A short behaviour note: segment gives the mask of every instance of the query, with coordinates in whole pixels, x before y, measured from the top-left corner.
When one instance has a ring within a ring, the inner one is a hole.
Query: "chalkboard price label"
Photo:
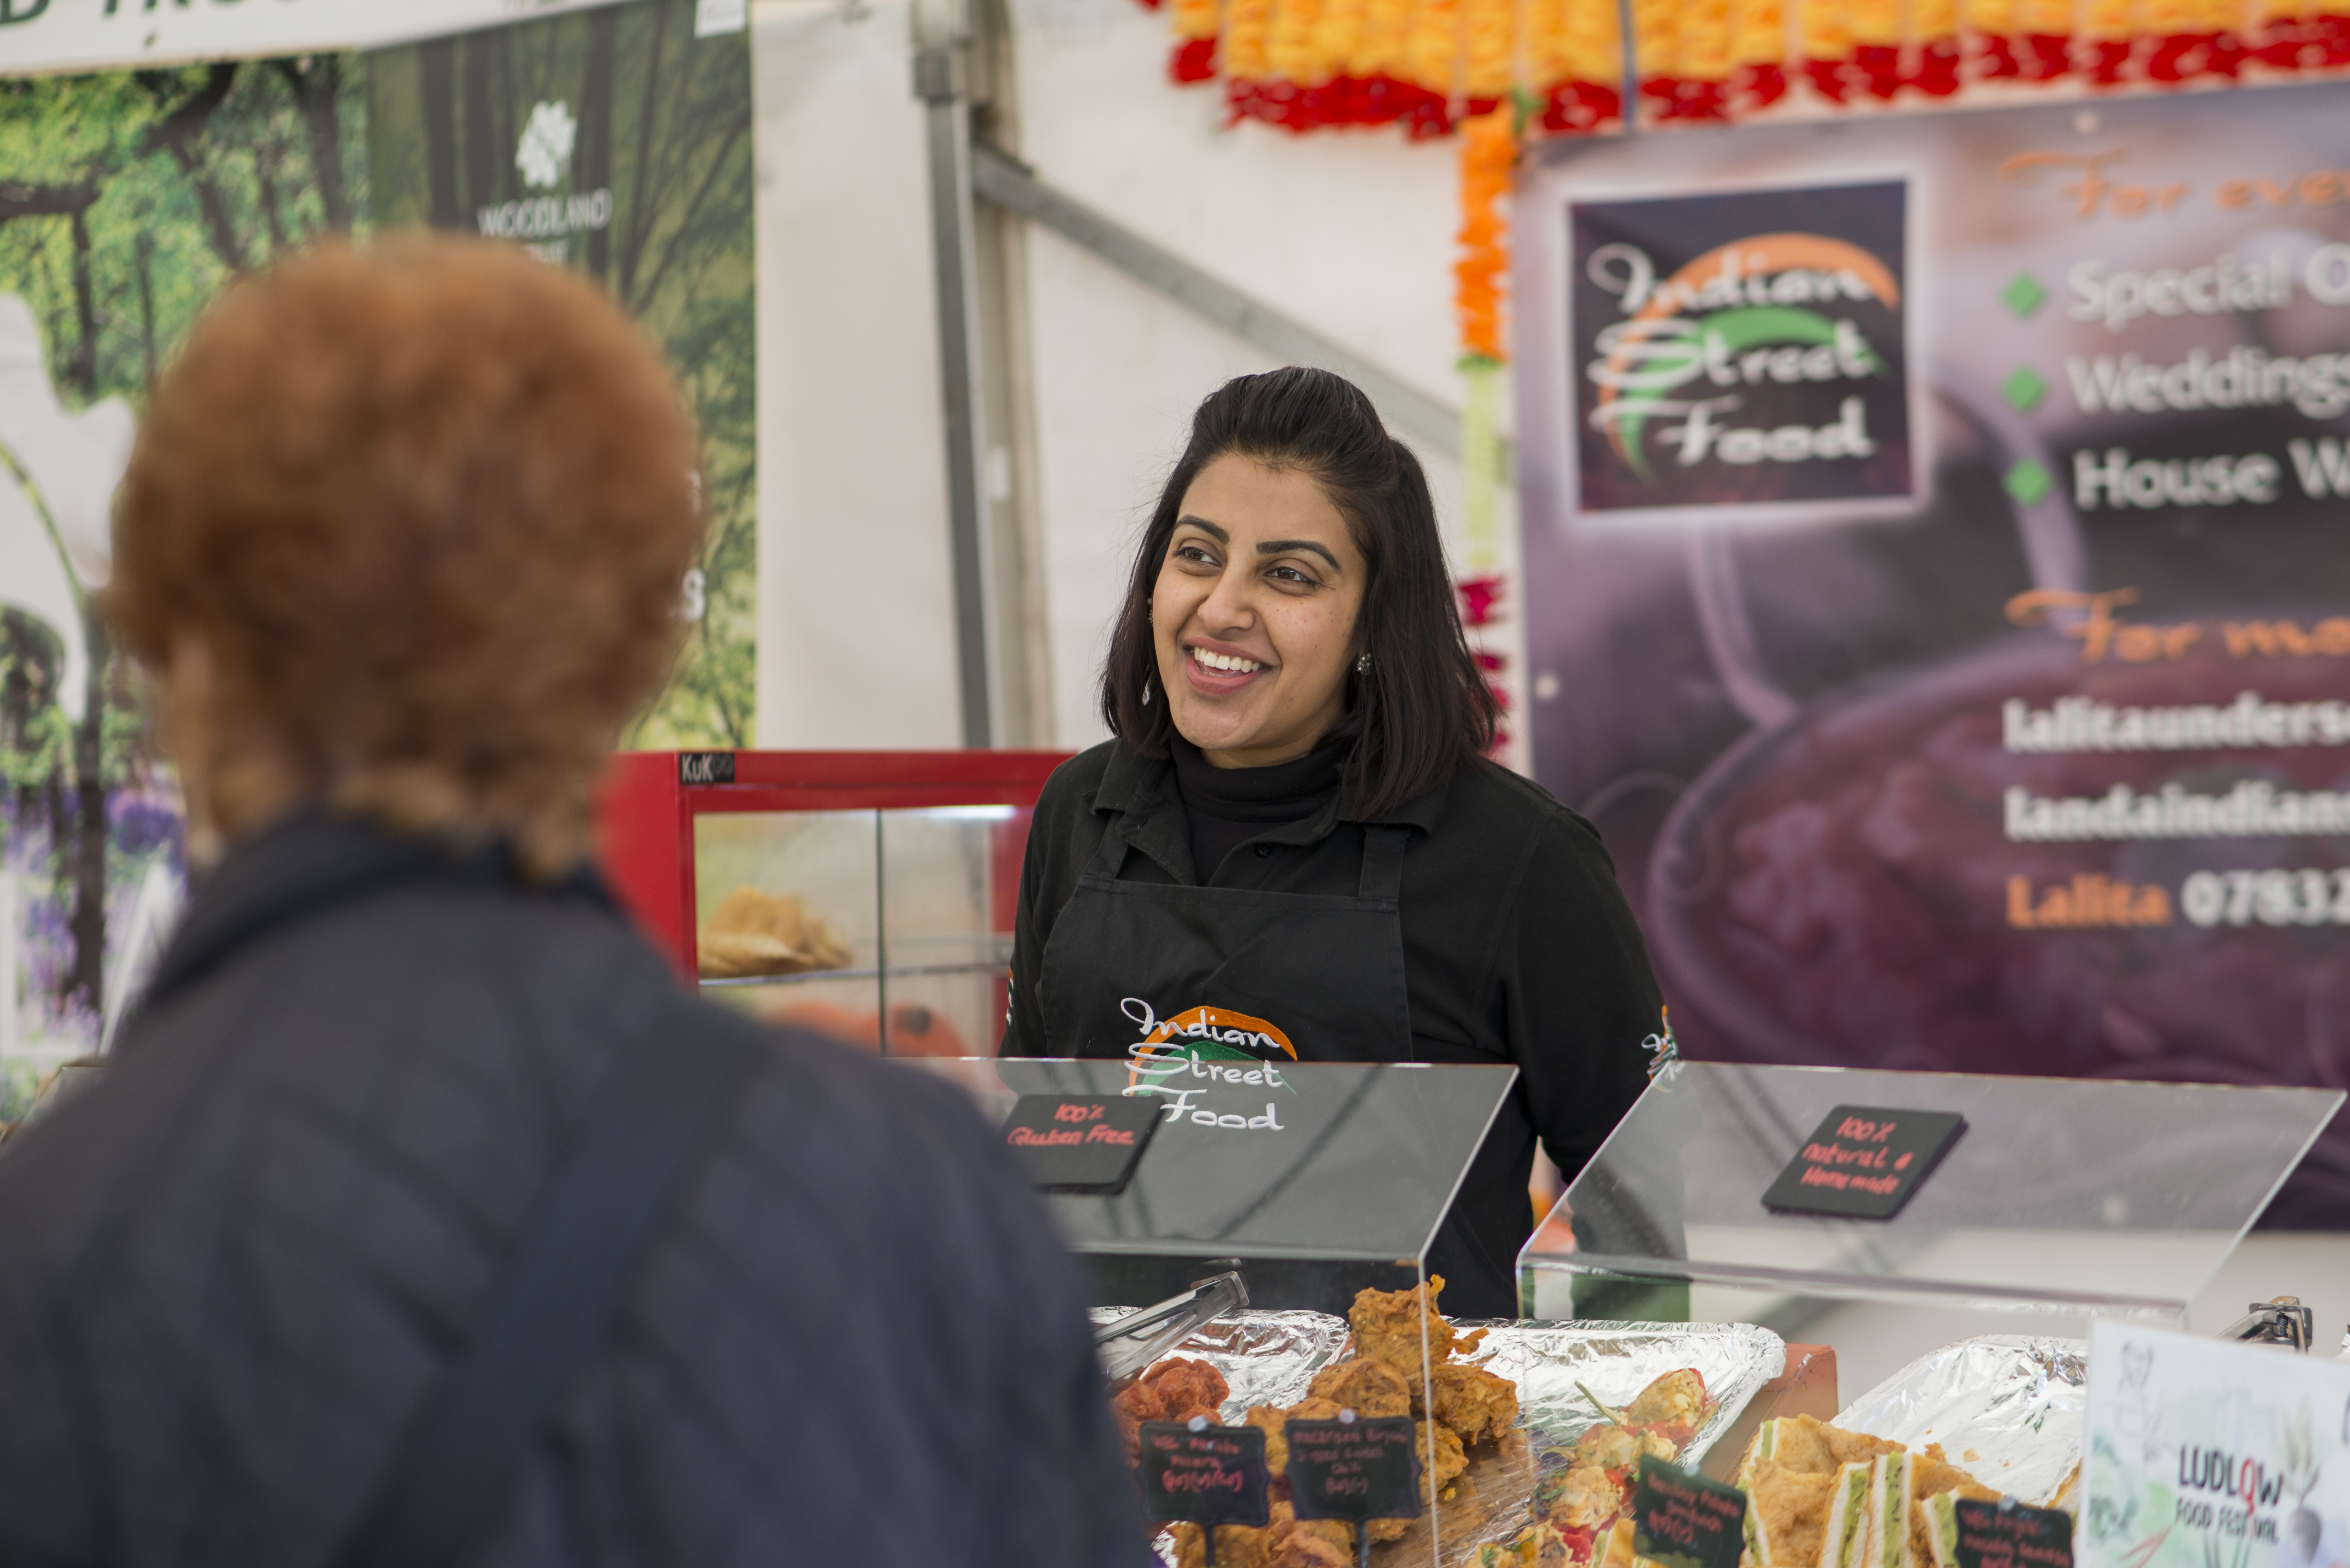
[[[1737,1568],[1744,1547],[1743,1522],[1747,1500],[1743,1491],[1681,1470],[1649,1455],[1642,1455],[1631,1502],[1635,1552],[1670,1568]]]
[[[1228,1427],[1203,1423],[1197,1428],[1180,1423],[1152,1421],[1140,1424],[1139,1473],[1146,1515],[1159,1521],[1185,1521],[1209,1528],[1223,1525],[1264,1526],[1270,1520],[1264,1429],[1253,1426]]]
[[[1302,1519],[1336,1519],[1357,1522],[1378,1518],[1416,1518],[1422,1512],[1419,1481],[1420,1465],[1414,1423],[1409,1417],[1323,1420],[1291,1420],[1284,1428],[1290,1454],[1287,1469],[1295,1515]]]
[[[1956,1529],[1950,1553],[1958,1568],[2072,1568],[2072,1518],[2062,1511],[1957,1498],[1951,1509]]]
[[[1123,1190],[1163,1116],[1152,1099],[1115,1096],[1065,1096],[1032,1095],[1020,1097],[1003,1126],[1003,1137],[1037,1186],[1048,1191],[1111,1196]]]
[[[1850,1218],[1890,1219],[1902,1208],[1966,1127],[1963,1117],[1954,1113],[1844,1106],[1832,1110],[1765,1192],[1762,1203],[1773,1210]]]

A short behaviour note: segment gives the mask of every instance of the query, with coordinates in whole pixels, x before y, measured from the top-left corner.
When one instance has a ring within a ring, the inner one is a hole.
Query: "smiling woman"
[[[1659,1000],[1641,940],[1593,828],[1538,788],[1485,759],[1496,712],[1461,628],[1426,476],[1358,389],[1334,374],[1295,368],[1232,381],[1206,399],[1140,543],[1103,677],[1102,711],[1116,737],[1058,769],[1037,805],[1021,888],[1004,1054],[1101,1057],[1144,1052],[1207,1060],[1509,1063],[1521,1072],[1428,1259],[1456,1313],[1515,1316],[1512,1263],[1531,1226],[1525,1188],[1538,1134],[1570,1176],[1591,1154],[1643,1085],[1641,1040],[1661,1033]]]
[[[1188,447],[1168,481],[1139,551],[1104,673],[1103,712],[1108,726],[1146,757],[1167,757],[1172,739],[1188,739],[1218,768],[1255,767],[1301,757],[1326,740],[1336,742],[1349,807],[1377,815],[1442,783],[1489,746],[1497,712],[1459,624],[1426,478],[1411,451],[1388,434],[1361,390],[1330,372],[1295,368],[1228,382],[1201,406]]]

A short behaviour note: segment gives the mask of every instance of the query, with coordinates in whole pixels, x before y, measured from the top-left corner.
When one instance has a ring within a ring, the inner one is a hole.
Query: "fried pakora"
[[[1469,1467],[1463,1440],[1450,1428],[1422,1420],[1415,1424],[1422,1466],[1420,1479],[1423,1506],[1444,1493]]]
[[[1269,1561],[1266,1541],[1269,1531],[1257,1527],[1229,1525],[1217,1527],[1215,1568],[1266,1568]],[[1178,1568],[1207,1568],[1205,1531],[1198,1525],[1180,1521],[1168,1526],[1175,1543]]]
[[[1432,1368],[1432,1395],[1428,1402],[1434,1418],[1459,1434],[1463,1443],[1472,1443],[1489,1437],[1497,1440],[1516,1424],[1521,1405],[1515,1384],[1483,1368],[1452,1361]]]
[[[1310,1386],[1310,1393],[1371,1418],[1409,1415],[1413,1402],[1410,1386],[1400,1371],[1386,1361],[1364,1355],[1333,1364],[1315,1376]]]
[[[1444,1283],[1442,1277],[1431,1274],[1424,1283],[1406,1291],[1383,1293],[1366,1289],[1358,1293],[1347,1314],[1358,1358],[1383,1361],[1403,1375],[1409,1387],[1416,1393],[1423,1383],[1423,1368],[1450,1359],[1458,1335],[1434,1307]]]
[[[1267,1532],[1265,1568],[1351,1568],[1355,1561],[1355,1536],[1353,1527],[1341,1521],[1297,1519],[1290,1503],[1285,1500],[1274,1501]]]
[[[1261,1428],[1266,1434],[1266,1457],[1269,1474],[1285,1477],[1289,1454],[1285,1433],[1287,1422],[1293,1419],[1320,1420],[1337,1419],[1343,1407],[1333,1400],[1311,1397],[1293,1407],[1257,1406],[1250,1408],[1244,1417],[1244,1424]]]
[[[1196,1416],[1203,1416],[1211,1423],[1220,1422],[1219,1407],[1231,1393],[1225,1377],[1208,1362],[1171,1356],[1154,1365],[1113,1396],[1109,1402],[1129,1464],[1135,1461],[1139,1452],[1139,1427],[1147,1420],[1187,1422]]]

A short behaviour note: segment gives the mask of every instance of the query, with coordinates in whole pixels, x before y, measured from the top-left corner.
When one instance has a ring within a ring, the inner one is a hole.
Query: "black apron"
[[[1360,884],[1357,896],[1284,894],[1245,889],[1124,882],[1118,877],[1130,846],[1113,824],[1058,917],[1045,948],[1038,988],[1051,1055],[1123,1058],[1143,1040],[1200,1045],[1209,1053],[1281,1060],[1391,1063],[1413,1060],[1399,898],[1408,828],[1367,826]]]
[[[1399,890],[1409,827],[1365,825],[1362,874],[1356,896],[1284,894],[1246,889],[1128,882],[1118,877],[1130,846],[1120,824],[1112,824],[1053,927],[1043,958],[1038,985],[1049,1056],[1126,1058],[1138,1044],[1172,1043],[1210,1055],[1340,1063],[1398,1063],[1429,1059],[1413,1045],[1403,958]],[[1452,1282],[1440,1304],[1453,1314],[1479,1316],[1516,1316],[1513,1260],[1492,1259],[1463,1223],[1458,1201],[1430,1247],[1426,1267]]]

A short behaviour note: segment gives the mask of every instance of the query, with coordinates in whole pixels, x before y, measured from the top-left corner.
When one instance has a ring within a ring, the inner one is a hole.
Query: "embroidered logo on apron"
[[[1296,1049],[1279,1027],[1258,1017],[1206,1006],[1196,1006],[1162,1021],[1148,1002],[1130,996],[1120,1001],[1120,1009],[1142,1028],[1142,1044],[1151,1046],[1170,1044],[1192,1047],[1202,1056],[1218,1057],[1228,1055],[1248,1060],[1298,1059]]]

